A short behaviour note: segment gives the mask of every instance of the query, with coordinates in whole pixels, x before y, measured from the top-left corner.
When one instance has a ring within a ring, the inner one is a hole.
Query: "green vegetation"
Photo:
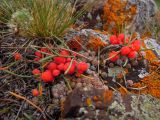
[[[11,30],[17,30],[17,28],[20,34],[21,35],[25,36],[38,37],[49,37],[58,36],[58,37],[62,36],[69,27],[88,9],[89,9],[97,2],[93,2],[86,5],[80,10],[77,13],[75,10],[75,5],[77,1],[75,3],[71,3],[71,1],[69,0],[11,0],[13,1],[6,0],[2,0],[2,2],[0,5],[1,12],[0,13],[0,21],[4,23],[7,23]]]
[[[160,7],[160,0],[155,0],[155,2],[156,2],[158,7]]]

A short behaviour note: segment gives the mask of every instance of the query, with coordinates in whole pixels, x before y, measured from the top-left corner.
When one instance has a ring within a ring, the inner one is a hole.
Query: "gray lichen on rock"
[[[103,99],[97,102],[97,104],[93,99],[92,103],[95,107],[94,109],[90,109],[90,107],[86,105],[85,100],[87,98],[93,98],[93,96],[102,96],[104,91],[103,89],[97,89],[93,88],[87,89],[87,91],[83,88],[79,88],[75,90],[66,98],[66,101],[64,107],[63,118],[65,118],[65,120],[84,120],[86,119],[91,120],[95,119],[96,120],[159,120],[160,112],[160,100],[149,95],[138,95],[130,94],[122,95],[118,92],[113,92],[113,99],[108,103],[103,102]],[[82,97],[83,95],[83,99],[82,101]]]

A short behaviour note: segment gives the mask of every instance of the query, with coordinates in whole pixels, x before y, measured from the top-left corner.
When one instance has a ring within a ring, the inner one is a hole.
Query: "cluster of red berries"
[[[119,34],[118,37],[116,35],[112,35],[110,38],[110,43],[113,45],[120,44],[125,46],[123,46],[120,50],[120,52],[116,51],[111,51],[109,54],[110,61],[114,62],[118,60],[120,57],[119,53],[123,56],[127,56],[127,57],[132,59],[136,58],[138,53],[137,53],[140,49],[141,48],[141,44],[140,40],[134,40],[130,45],[126,46],[125,45],[126,44],[130,43],[129,42],[129,39],[124,37],[126,36],[123,34]]]
[[[43,53],[51,54],[51,52],[47,49],[49,48],[42,48],[38,51],[37,51],[34,53],[36,57],[36,58],[33,60],[37,62],[44,57],[45,57],[46,54]]]
[[[65,74],[73,75],[74,73],[83,74],[89,67],[89,65],[85,62],[78,62],[76,59],[76,55],[75,53],[71,54],[70,52],[65,50],[61,50],[59,53],[59,56],[54,57],[53,60],[54,61],[49,62],[47,66],[45,71],[41,73],[40,71],[41,70],[35,69],[31,72],[35,75],[40,75],[41,79],[45,82],[53,82],[55,78],[59,76],[62,72],[62,74],[66,73]],[[68,56],[72,56],[70,55],[74,56],[74,59]]]

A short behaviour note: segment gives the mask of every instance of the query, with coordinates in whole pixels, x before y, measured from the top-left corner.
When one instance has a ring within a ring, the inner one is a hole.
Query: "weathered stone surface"
[[[130,29],[135,31],[139,31],[139,32],[144,29],[145,25],[148,20],[149,19],[154,16],[157,10],[157,7],[154,0],[121,0],[124,1],[128,1],[128,3],[126,7],[126,9],[131,7],[129,6],[136,5],[137,7],[137,13],[134,17],[133,21],[131,23],[128,27],[128,31]],[[99,0],[99,4],[98,2],[96,6],[95,6],[91,12],[86,13],[86,15],[84,15],[84,17],[80,20],[87,22],[89,28],[102,28],[102,24],[99,24],[102,22],[101,17],[103,13],[103,8],[105,4],[105,2],[108,0]],[[79,4],[76,4],[82,7],[86,2],[91,1],[93,0],[81,0]],[[83,23],[79,21],[76,23],[80,25]]]
[[[96,31],[91,29],[85,29],[79,30],[79,31],[74,29],[70,29],[67,33],[64,38],[67,40],[71,40],[73,37],[77,36],[81,36],[86,40],[84,41],[88,41],[89,37],[92,36],[100,39],[105,42],[109,42],[109,36]]]
[[[75,89],[67,98],[64,104],[64,110],[62,114],[62,117],[66,120],[159,120],[160,112],[160,100],[153,97],[149,95],[139,95],[141,96],[131,94],[127,94],[122,96],[121,94],[117,92],[113,92],[113,97],[110,101],[104,102],[103,96],[105,91],[104,89],[86,88],[78,88],[80,89]],[[86,104],[87,99],[91,100],[89,103],[91,104]],[[94,95],[98,97],[95,99]]]
[[[153,17],[154,17],[155,13],[156,15],[157,7],[154,0],[129,0],[129,3],[132,4],[136,3],[137,7],[137,13],[132,23],[130,28],[136,30],[136,31],[138,30],[139,32],[143,30],[145,26],[147,21]]]

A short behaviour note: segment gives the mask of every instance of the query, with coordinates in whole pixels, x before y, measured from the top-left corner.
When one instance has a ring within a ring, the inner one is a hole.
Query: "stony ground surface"
[[[70,94],[69,94],[64,103],[64,109],[62,114],[65,119],[66,120],[159,120],[160,112],[160,100],[153,97],[149,95],[137,95],[126,93],[128,94],[122,95],[118,92],[113,92],[103,89],[88,88],[86,87],[84,88],[80,88],[76,89]],[[112,97],[112,99],[106,98],[105,100],[105,95],[108,97]]]

